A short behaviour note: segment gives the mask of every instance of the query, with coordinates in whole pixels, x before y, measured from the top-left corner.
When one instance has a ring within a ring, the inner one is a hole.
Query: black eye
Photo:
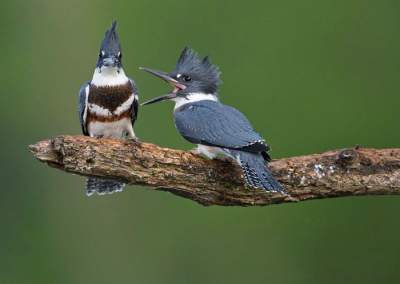
[[[120,52],[118,52],[118,58],[121,59],[122,57],[122,53]]]
[[[101,58],[105,55],[104,51],[100,51],[99,56]]]
[[[184,81],[188,82],[192,80],[190,76],[188,75],[184,75],[183,77]]]

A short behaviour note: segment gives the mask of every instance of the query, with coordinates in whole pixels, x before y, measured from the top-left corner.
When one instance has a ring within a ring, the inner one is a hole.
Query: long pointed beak
[[[160,78],[169,83],[178,83],[175,79],[170,76],[165,72],[151,69],[149,68],[143,67],[139,67],[139,69],[147,72]]]
[[[168,83],[175,88],[172,92],[172,93],[154,98],[143,103],[140,105],[146,105],[166,100],[172,99],[177,97],[177,93],[181,90],[187,89],[186,88],[186,86],[182,84],[165,72],[151,69],[149,68],[143,67],[139,67],[139,69],[147,72],[160,78]]]
[[[162,79],[173,86],[179,88],[180,90],[184,90],[186,87],[186,86],[180,83],[175,79],[165,72],[152,69],[144,67],[139,67],[139,69],[145,71]]]
[[[160,102],[165,100],[169,100],[177,97],[176,93],[170,93],[170,94],[159,96],[149,100],[142,103],[141,106],[155,103]]]

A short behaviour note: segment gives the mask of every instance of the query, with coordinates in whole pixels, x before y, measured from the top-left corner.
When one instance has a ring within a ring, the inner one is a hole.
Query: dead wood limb
[[[237,205],[241,206],[266,205],[287,202],[293,202],[311,199],[346,196],[379,195],[400,195],[400,149],[377,149],[355,148],[333,151],[317,154],[282,159],[271,162],[270,166],[276,177],[287,190],[288,195],[244,188],[240,169],[234,162],[218,160],[208,160],[188,152],[160,147],[153,144],[107,139],[99,139],[82,136],[60,136],[53,139],[42,141],[30,146],[30,150],[37,159],[59,169],[80,175],[104,177],[118,180],[134,185],[143,185],[158,190],[166,191],[195,201],[204,205]]]

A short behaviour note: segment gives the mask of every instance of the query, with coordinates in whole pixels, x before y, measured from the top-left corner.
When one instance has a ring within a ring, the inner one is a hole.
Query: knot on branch
[[[352,148],[340,150],[337,155],[337,158],[336,163],[341,166],[344,167],[349,167],[358,163],[359,163],[360,157],[360,156],[358,152],[358,147],[354,148]]]

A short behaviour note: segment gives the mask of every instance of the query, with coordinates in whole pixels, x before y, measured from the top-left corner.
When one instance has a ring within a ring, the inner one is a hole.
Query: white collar
[[[119,70],[115,67],[102,67],[101,71],[100,73],[100,68],[96,68],[91,81],[92,84],[99,87],[104,86],[111,86],[122,85],[126,84],[129,80],[129,79],[125,74],[123,69],[121,67]]]
[[[205,100],[218,101],[218,100],[217,96],[213,94],[197,93],[190,93],[185,97],[178,97],[172,100],[176,101],[175,102],[175,106],[174,109],[176,109],[186,104]]]

